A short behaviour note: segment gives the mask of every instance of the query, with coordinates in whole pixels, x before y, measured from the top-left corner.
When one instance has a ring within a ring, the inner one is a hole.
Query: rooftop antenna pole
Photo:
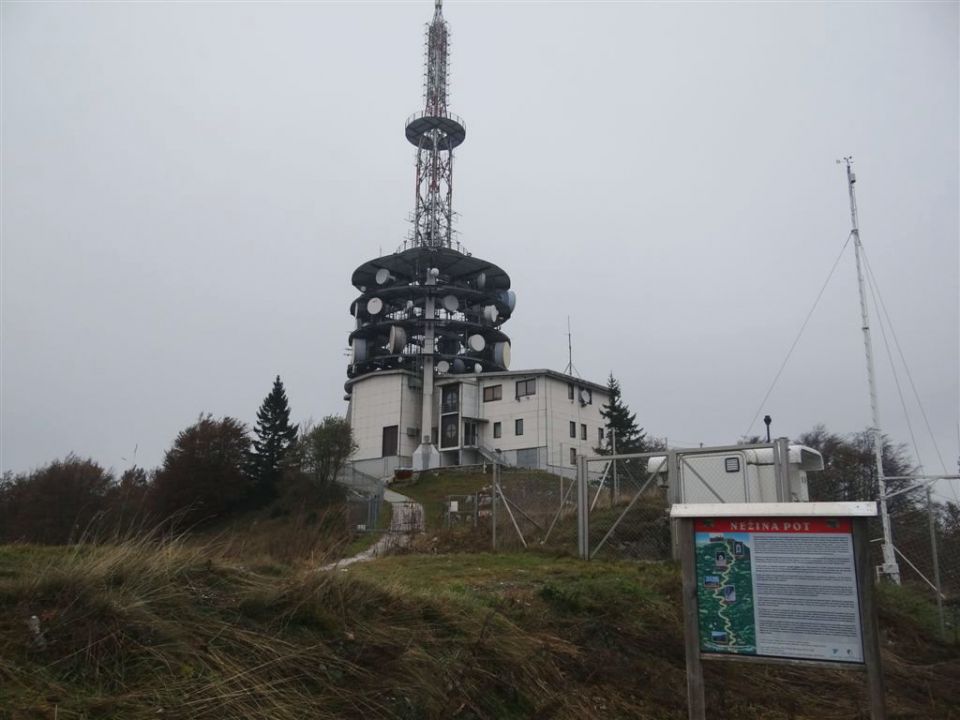
[[[851,231],[854,241],[859,296],[861,312],[872,420],[871,432],[873,437],[874,452],[878,482],[879,500],[883,537],[882,551],[883,563],[880,568],[880,573],[886,575],[895,583],[900,585],[900,573],[895,553],[887,504],[887,495],[882,463],[882,441],[873,357],[872,342],[861,261],[861,244],[858,225],[858,217],[854,186],[857,178],[852,170],[853,157],[843,157],[847,175],[852,227]]]
[[[567,375],[572,375],[573,371],[572,354],[572,337],[570,319],[569,314],[567,318],[568,332],[568,363],[567,367],[565,371]]]

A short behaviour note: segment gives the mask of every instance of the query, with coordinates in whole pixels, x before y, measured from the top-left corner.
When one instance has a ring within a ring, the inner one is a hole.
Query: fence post
[[[679,457],[675,450],[667,450],[667,457],[667,510],[669,512],[673,505],[680,502],[679,483]],[[671,555],[674,560],[681,560],[680,553],[678,530],[678,522],[669,518],[671,541]]]
[[[928,484],[926,489],[927,501],[927,507],[929,527],[931,547],[931,557],[933,565],[935,587],[941,636],[942,639],[946,640],[946,633],[940,572],[938,556],[938,552],[935,517],[933,507],[931,486]]]
[[[615,503],[619,496],[619,481],[617,467],[617,462],[614,458],[613,462],[612,473],[611,502],[611,508],[614,507]],[[616,457],[616,433],[615,429],[611,428],[612,454]]]
[[[493,551],[497,551],[497,508],[499,480],[499,463],[493,463],[493,479],[492,502],[491,510],[492,530],[492,547]]]
[[[578,514],[578,546],[579,556],[584,560],[589,560],[589,492],[587,480],[587,464],[585,455],[578,455],[577,460],[577,492]]]

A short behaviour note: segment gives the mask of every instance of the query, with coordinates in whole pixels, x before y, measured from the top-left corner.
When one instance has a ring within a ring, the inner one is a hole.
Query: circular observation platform
[[[465,125],[461,118],[452,113],[438,115],[424,111],[414,114],[407,119],[405,126],[405,136],[411,144],[419,148],[425,143],[431,143],[430,133],[435,130],[439,130],[438,149],[443,150],[451,150],[464,142],[466,131]]]

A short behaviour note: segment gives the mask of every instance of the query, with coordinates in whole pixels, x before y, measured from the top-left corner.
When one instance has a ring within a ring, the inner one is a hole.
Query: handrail
[[[405,122],[405,127],[415,120],[427,117],[439,117],[453,120],[459,124],[466,131],[466,125],[463,119],[454,113],[448,112],[439,113],[429,112],[426,110],[414,113],[407,118]]]

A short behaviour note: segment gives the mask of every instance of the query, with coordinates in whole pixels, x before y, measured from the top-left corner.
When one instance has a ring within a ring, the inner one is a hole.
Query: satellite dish
[[[582,405],[587,405],[590,400],[590,394],[588,390],[581,388],[579,393],[580,401]]]
[[[407,344],[407,336],[405,330],[400,326],[395,325],[390,328],[388,347],[391,353],[399,355]]]
[[[495,363],[505,368],[509,368],[511,356],[511,346],[509,342],[498,342],[494,344],[494,350],[493,354]]]
[[[474,373],[480,374],[483,370],[483,366],[479,363],[475,363],[473,369]]]
[[[479,272],[475,278],[475,282],[477,289],[484,289],[486,282],[486,276],[484,272]]]
[[[467,345],[470,350],[474,352],[482,352],[486,346],[486,342],[483,336],[475,333],[467,338]]]
[[[450,363],[444,360],[440,360],[436,365],[437,372],[441,374],[447,374],[450,370]]]
[[[352,342],[353,358],[353,363],[361,363],[366,361],[368,356],[367,347],[367,341],[362,338],[355,338]]]
[[[465,371],[466,367],[464,361],[458,358],[453,361],[453,368],[455,373],[461,373]]]
[[[484,306],[482,313],[482,316],[485,321],[491,324],[497,323],[498,315],[498,311],[494,305]]]
[[[507,306],[510,313],[514,311],[516,303],[516,294],[511,290],[498,292],[498,298],[503,305]]]
[[[366,308],[368,313],[371,315],[378,315],[383,309],[383,301],[379,298],[375,297],[368,300]]]
[[[458,339],[451,337],[441,337],[438,342],[441,353],[450,355],[457,354],[460,350],[460,343]]]
[[[442,298],[442,305],[447,311],[452,313],[457,311],[459,307],[459,302],[457,296],[450,294],[452,295],[447,295]]]
[[[375,279],[378,285],[384,285],[391,281],[396,279],[386,268],[382,268],[377,271],[375,275]]]

